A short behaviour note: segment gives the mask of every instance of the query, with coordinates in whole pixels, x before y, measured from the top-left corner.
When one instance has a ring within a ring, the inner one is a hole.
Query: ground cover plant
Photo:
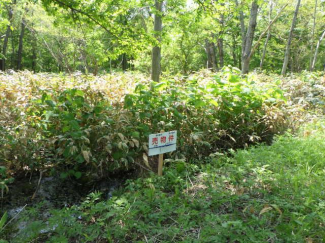
[[[325,162],[324,145],[324,122],[314,122],[297,136],[289,134],[278,137],[271,146],[261,145],[232,153],[231,157],[219,153],[211,155],[203,161],[198,162],[179,160],[169,160],[162,178],[153,174],[147,178],[129,181],[124,189],[108,200],[103,200],[99,192],[90,194],[86,200],[79,205],[61,210],[53,210],[50,217],[46,222],[39,218],[39,208],[28,210],[20,220],[30,222],[26,228],[16,233],[11,242],[29,242],[33,241],[60,242],[225,242],[321,242],[325,240],[324,226],[325,222],[324,167]]]

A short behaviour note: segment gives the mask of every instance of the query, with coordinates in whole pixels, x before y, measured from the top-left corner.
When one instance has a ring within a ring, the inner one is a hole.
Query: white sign
[[[162,133],[154,134],[149,135],[149,156],[166,153],[169,152],[174,151],[176,150],[177,132],[178,131],[169,131],[171,132],[166,132]]]

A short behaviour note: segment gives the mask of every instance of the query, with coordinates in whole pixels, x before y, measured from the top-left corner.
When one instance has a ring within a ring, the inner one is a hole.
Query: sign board
[[[177,132],[178,131],[169,131],[171,132],[166,132],[162,133],[154,134],[149,135],[149,156],[166,153],[169,152],[174,151],[176,150]]]

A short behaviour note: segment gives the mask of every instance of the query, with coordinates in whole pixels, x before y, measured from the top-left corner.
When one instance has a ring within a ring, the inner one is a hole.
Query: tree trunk
[[[9,37],[11,30],[10,25],[8,25],[5,36],[3,45],[2,49],[3,59],[0,60],[1,66],[0,64],[0,69],[3,71],[7,70],[6,69],[6,57],[5,57],[6,55],[8,43]]]
[[[310,64],[309,68],[311,72],[312,70],[313,62],[313,58],[312,53],[313,55],[314,39],[315,35],[316,19],[317,3],[319,1],[315,0],[314,14],[313,17],[313,26],[312,33],[311,46],[310,51],[311,55],[310,60]]]
[[[218,35],[218,41],[217,39],[218,48],[219,64],[221,69],[223,68],[224,64],[224,44],[223,40],[224,22],[224,14],[221,14],[219,21],[220,27],[221,25],[221,30]],[[224,4],[221,4],[221,6],[224,6]]]
[[[293,33],[295,26],[299,9],[301,0],[298,0],[297,3],[291,27],[289,34],[288,40],[286,48],[284,60],[281,74],[284,75],[285,75],[289,59],[290,54],[290,50],[291,44]]]
[[[32,68],[33,72],[36,72],[37,58],[37,40],[34,36],[34,43],[32,49]]]
[[[314,56],[311,69],[313,71],[315,67],[316,62],[319,48],[322,41],[325,37],[325,30],[324,30],[318,42],[316,47]]]
[[[254,37],[255,30],[257,23],[256,21],[257,17],[258,8],[257,1],[253,1],[252,4],[250,14],[249,27],[248,25],[247,33],[245,37],[245,46],[244,51],[242,57],[242,74],[247,74],[249,70],[250,55],[251,53],[252,45]]]
[[[245,39],[246,31],[244,20],[244,15],[242,10],[239,11],[239,16],[241,31],[242,41],[241,56],[243,56],[243,53],[245,48],[245,44],[246,38]],[[238,0],[236,0],[236,6],[239,7]]]
[[[22,62],[23,46],[23,40],[25,32],[25,20],[23,17],[21,25],[21,30],[19,38],[19,43],[17,57],[17,70],[21,70],[22,66]]]
[[[7,28],[6,32],[2,49],[2,53],[3,55],[4,56],[2,60],[0,60],[1,65],[0,66],[0,70],[5,71],[6,69],[6,56],[8,44],[9,38],[11,31],[11,24],[13,16],[13,11],[10,5],[8,12],[8,15],[10,24],[7,27]],[[15,1],[14,2],[15,4]]]
[[[236,67],[238,65],[237,62],[236,48],[237,49],[236,35],[232,35],[233,39],[232,37],[232,52],[233,62],[233,66]]]
[[[152,50],[152,68],[151,79],[156,82],[159,82],[161,70],[161,51],[160,44],[161,40],[162,24],[162,12],[163,0],[155,0],[155,10],[156,12],[154,18],[154,25],[155,37],[159,43],[157,44],[159,45],[154,46]]]
[[[124,54],[122,54],[122,68],[123,72],[127,71],[128,67],[128,63],[127,56],[124,52]]]
[[[267,35],[264,45],[263,51],[260,63],[260,68],[261,70],[263,66],[266,53],[267,45],[270,38],[270,30],[269,28]],[[273,9],[273,2],[271,1],[268,3],[270,4],[269,17],[269,25],[271,22],[271,17]]]
[[[224,64],[224,57],[223,38],[218,38],[218,46],[219,62],[220,68],[223,68]]]
[[[215,72],[218,69],[216,57],[215,43],[211,42],[208,40],[206,40],[206,45],[207,61],[207,68],[210,69]]]

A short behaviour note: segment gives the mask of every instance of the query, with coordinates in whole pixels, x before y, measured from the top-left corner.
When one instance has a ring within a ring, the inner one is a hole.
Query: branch
[[[277,15],[269,24],[265,31],[261,34],[259,38],[253,47],[251,51],[249,57],[248,55],[248,59],[250,59],[254,53],[260,42],[264,36],[269,30],[274,23],[280,16],[280,15],[284,9],[288,6],[288,3],[286,4],[282,7]]]
[[[108,33],[112,35],[113,35],[118,38],[119,37],[114,34],[106,27],[93,17],[89,14],[79,9],[77,9],[59,0],[52,0],[62,6],[64,6],[73,11],[74,12],[76,12],[85,16],[91,20],[102,28]]]

